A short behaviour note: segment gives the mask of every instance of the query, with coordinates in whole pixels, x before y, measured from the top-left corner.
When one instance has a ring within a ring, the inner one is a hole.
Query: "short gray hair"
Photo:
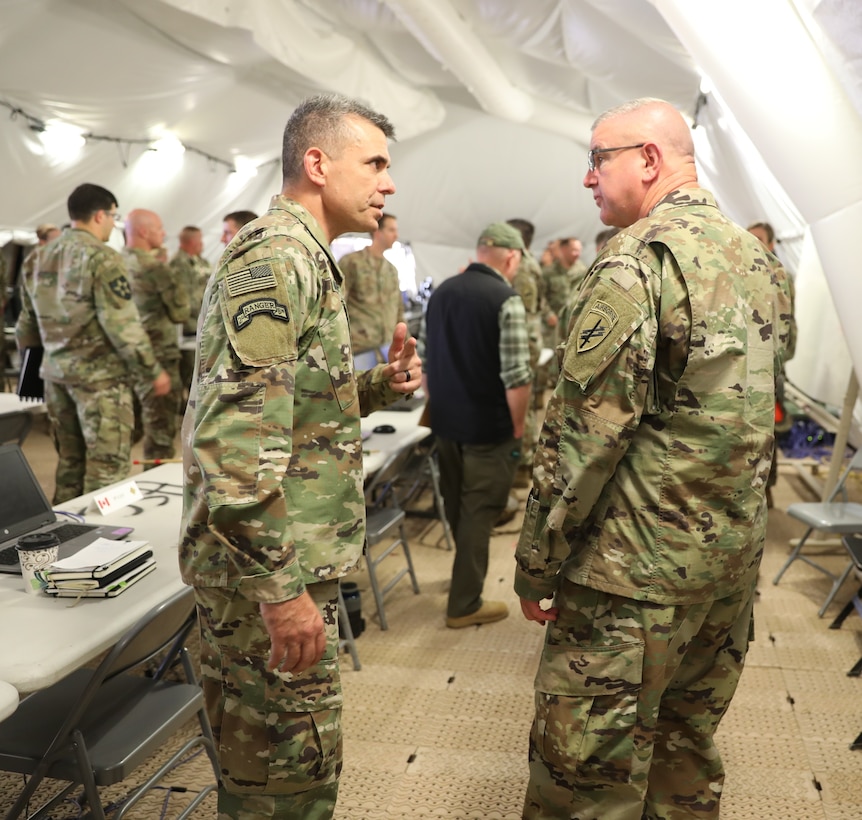
[[[285,181],[296,181],[302,175],[304,155],[310,147],[317,146],[330,153],[335,153],[346,135],[344,121],[347,116],[355,116],[364,119],[380,129],[387,138],[395,139],[394,127],[388,118],[376,112],[357,100],[336,94],[325,94],[307,98],[293,111],[284,129],[282,160],[283,177]]]
[[[640,109],[651,105],[660,104],[669,104],[664,99],[649,97],[644,97],[625,102],[604,112],[596,118],[591,127],[591,130],[595,130],[597,126],[606,121],[624,115],[629,114]]]

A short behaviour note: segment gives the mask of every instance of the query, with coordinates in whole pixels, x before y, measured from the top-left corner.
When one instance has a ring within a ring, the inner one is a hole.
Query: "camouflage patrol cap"
[[[483,231],[478,239],[477,246],[491,246],[521,250],[522,252],[526,250],[520,231],[505,222],[496,222],[487,226]]]

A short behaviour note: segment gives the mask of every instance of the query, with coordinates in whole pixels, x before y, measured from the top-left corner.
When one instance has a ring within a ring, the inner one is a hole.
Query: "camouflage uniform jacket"
[[[338,263],[343,275],[343,290],[349,318],[351,344],[356,352],[380,347],[389,344],[396,324],[404,320],[404,309],[397,269],[386,259],[376,259],[367,247],[359,251],[345,255]]]
[[[184,284],[189,302],[189,317],[183,324],[183,330],[186,335],[196,334],[198,316],[199,316],[205,288],[212,270],[210,264],[200,256],[192,256],[180,248],[170,262],[170,268],[175,279]]]
[[[615,236],[593,265],[577,306],[572,330],[561,357],[561,377],[550,402],[534,466],[534,481],[516,554],[516,592],[535,601],[554,593],[560,573],[577,584],[624,596],[666,604],[686,604],[722,598],[754,582],[765,535],[765,487],[773,452],[774,387],[789,335],[790,301],[782,269],[770,267],[757,240],[722,216],[709,192],[694,188],[672,192],[646,217]]]
[[[185,486],[184,513],[179,556],[182,578],[192,586],[237,588],[246,599],[274,603],[299,596],[309,584],[343,576],[357,567],[364,543],[365,523],[360,416],[400,398],[383,379],[383,365],[354,376],[346,312],[339,288],[341,277],[325,238],[315,219],[298,203],[276,195],[267,214],[245,225],[226,249],[204,294],[194,384],[183,426]]]
[[[39,251],[36,263],[21,288],[22,308],[16,327],[18,348],[41,345],[45,348],[41,371],[42,378],[62,383],[79,384],[121,379],[148,389],[161,370],[135,305],[121,255],[86,230],[71,227]]]
[[[172,268],[156,259],[152,253],[138,248],[125,248],[123,254],[129,273],[133,296],[145,328],[160,362],[177,362],[180,357],[176,325],[187,321],[189,317],[189,297],[184,282]]]
[[[512,282],[512,286],[521,297],[525,307],[531,370],[535,370],[542,346],[542,306],[543,286],[541,269],[537,261],[527,250],[522,256],[520,263]]]

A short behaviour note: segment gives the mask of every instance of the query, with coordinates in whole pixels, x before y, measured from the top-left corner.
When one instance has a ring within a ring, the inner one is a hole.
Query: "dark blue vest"
[[[426,348],[428,352],[427,376],[430,395],[431,428],[442,437],[463,443],[480,444],[500,442],[514,434],[504,385],[501,380],[499,312],[504,302],[517,294],[493,269],[481,263],[472,263],[463,272],[448,279],[438,286],[429,301],[426,318]]]

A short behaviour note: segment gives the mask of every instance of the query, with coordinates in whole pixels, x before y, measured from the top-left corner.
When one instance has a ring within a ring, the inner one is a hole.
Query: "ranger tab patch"
[[[586,316],[582,322],[578,332],[577,349],[578,353],[586,352],[595,348],[606,339],[618,321],[618,315],[615,309],[607,303],[597,299],[589,308]]]
[[[248,327],[255,315],[263,313],[269,314],[272,318],[285,322],[290,322],[286,306],[273,298],[260,298],[243,303],[233,317],[233,321],[237,330],[242,330]]]
[[[276,287],[276,277],[269,263],[263,263],[225,275],[225,280],[229,296],[234,297],[251,292]]]

